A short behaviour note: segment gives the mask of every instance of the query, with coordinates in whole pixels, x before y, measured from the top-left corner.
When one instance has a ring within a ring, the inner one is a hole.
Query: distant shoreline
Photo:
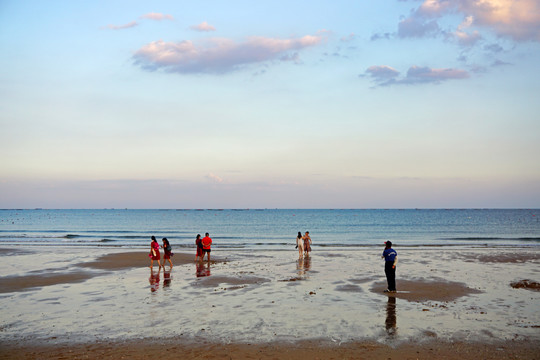
[[[65,210],[87,210],[91,211],[116,210],[142,210],[165,211],[265,211],[280,210],[301,211],[305,210],[312,211],[322,210],[320,211],[329,211],[333,210],[340,211],[393,211],[395,210],[400,211],[414,211],[449,210],[454,211],[465,210],[476,210],[480,211],[487,210],[524,210],[539,211],[540,208],[519,207],[515,208],[485,208],[479,207],[461,208],[450,208],[446,207],[434,208],[363,208],[123,208],[118,208],[0,208],[0,211],[25,211],[42,210],[46,211]]]

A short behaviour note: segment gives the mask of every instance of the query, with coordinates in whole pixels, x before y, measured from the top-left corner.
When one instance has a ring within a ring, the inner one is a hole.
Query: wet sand
[[[78,264],[78,266],[98,269],[103,270],[114,270],[149,266],[149,258],[147,252],[122,252],[120,253],[114,253],[103,255],[98,258],[94,261]],[[193,263],[194,258],[192,255],[184,253],[175,253],[172,257],[173,264],[180,265],[184,265],[189,263]],[[154,267],[158,268],[157,261],[154,261]],[[167,261],[167,268],[169,265]],[[163,263],[163,258],[161,260]]]
[[[364,249],[356,251],[320,251],[307,259],[297,260],[295,252],[258,253],[214,251],[211,264],[193,262],[194,254],[176,252],[173,258],[174,268],[150,271],[147,251],[108,249],[37,249],[21,251],[0,250],[0,297],[2,304],[0,327],[0,358],[19,359],[42,358],[146,358],[157,355],[215,359],[232,358],[290,359],[294,358],[439,359],[535,359],[540,351],[540,293],[535,286],[540,278],[539,251],[532,249],[399,249],[400,260],[397,272],[398,293],[392,294],[382,293],[386,286],[379,249]]]
[[[163,341],[143,340],[120,342],[101,342],[85,344],[46,345],[38,346],[21,346],[0,343],[0,358],[16,360],[33,359],[144,359],[165,357],[175,359],[274,359],[286,360],[307,359],[360,359],[377,360],[400,359],[440,360],[453,359],[475,360],[514,359],[538,359],[538,344],[517,341],[503,342],[493,344],[477,343],[452,343],[436,341],[420,343],[406,343],[395,347],[373,342],[358,342],[341,345],[327,344],[316,341],[305,341],[293,344],[281,343],[249,344],[187,344],[181,340],[168,340]]]

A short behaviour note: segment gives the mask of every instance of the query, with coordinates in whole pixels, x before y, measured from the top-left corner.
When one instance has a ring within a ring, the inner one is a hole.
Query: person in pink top
[[[210,256],[212,240],[209,236],[209,233],[206,233],[204,238],[203,238],[201,242],[202,244],[202,248],[203,254],[201,260],[202,262],[204,259],[205,254],[207,254],[207,258],[209,263],[210,261]]]
[[[159,269],[161,268],[160,257],[160,246],[155,237],[156,236],[152,236],[151,249],[149,255],[151,262],[150,268],[153,268],[153,264],[154,260],[157,260],[159,266],[158,270]]]
[[[203,253],[202,241],[201,236],[200,234],[197,234],[195,242],[197,247],[195,261],[199,260],[202,261]]]

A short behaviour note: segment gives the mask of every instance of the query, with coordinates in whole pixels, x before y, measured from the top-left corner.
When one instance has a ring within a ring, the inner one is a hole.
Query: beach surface
[[[424,359],[504,359],[508,358],[535,359],[540,351],[540,251],[534,248],[398,248],[397,293],[387,294],[380,248],[317,251],[308,258],[299,260],[297,251],[213,251],[211,263],[196,263],[192,253],[176,253],[173,257],[174,269],[150,270],[147,251],[110,248],[42,247],[0,249],[0,296],[2,303],[0,330],[0,357],[11,359],[42,358],[146,358],[152,355],[172,355],[187,358],[233,358],[290,359],[305,356],[309,358]]]

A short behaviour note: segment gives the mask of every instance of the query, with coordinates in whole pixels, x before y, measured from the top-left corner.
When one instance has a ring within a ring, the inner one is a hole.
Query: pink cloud
[[[205,21],[201,23],[200,24],[191,26],[190,29],[197,31],[204,32],[216,31],[216,29],[214,26],[210,25]]]
[[[413,16],[434,17],[441,17],[456,11],[467,17],[471,17],[471,25],[482,27],[492,30],[499,36],[507,36],[512,38],[517,41],[540,41],[540,2],[537,0],[466,0],[425,0]]]
[[[147,19],[159,21],[164,20],[174,20],[173,16],[171,15],[166,14],[158,13],[151,12],[144,15],[140,16],[141,19]]]
[[[537,0],[522,0],[518,1],[508,0],[483,0],[485,1],[460,0],[460,10],[467,14],[471,14],[474,18],[474,23],[482,26],[491,27],[499,36],[509,36],[518,41],[529,40],[540,41],[540,2]]]
[[[320,35],[307,35],[300,38],[283,39],[259,37],[251,37],[240,43],[230,39],[220,38],[212,38],[203,43],[197,44],[191,41],[173,42],[166,42],[162,40],[154,41],[141,47],[133,56],[136,64],[148,70],[156,70],[161,69],[169,72],[186,73],[227,73],[252,64],[260,63],[281,58],[285,59],[298,58],[294,55],[289,55],[291,51],[296,52],[306,48],[315,46],[323,42],[324,37]]]
[[[456,1],[442,0],[424,0],[424,1],[418,10],[418,13],[425,16],[437,17],[446,12],[452,9]]]
[[[222,183],[223,181],[224,180],[220,177],[212,173],[210,173],[204,177],[211,182],[218,183]]]

